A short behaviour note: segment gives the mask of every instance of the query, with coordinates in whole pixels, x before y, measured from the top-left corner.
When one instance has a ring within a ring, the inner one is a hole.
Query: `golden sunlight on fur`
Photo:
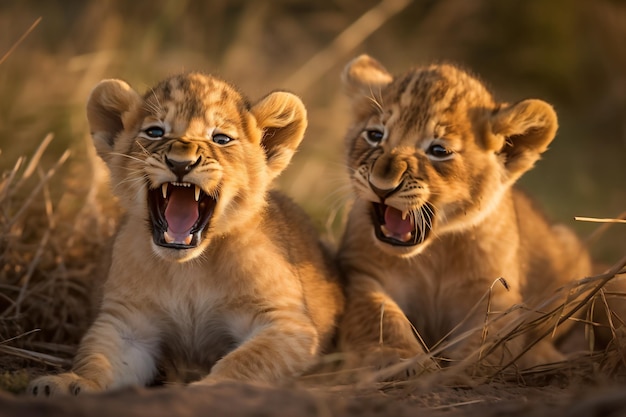
[[[496,102],[480,81],[453,65],[434,65],[416,68],[394,78],[373,58],[363,55],[348,64],[342,77],[351,103],[353,120],[346,137],[347,161],[355,196],[339,251],[340,266],[349,279],[345,317],[340,326],[340,344],[345,353],[357,353],[358,361],[380,366],[412,358],[414,365],[402,374],[415,374],[438,366],[426,352],[430,349],[442,364],[464,363],[476,371],[487,373],[519,356],[534,336],[529,333],[492,348],[488,343],[512,329],[526,312],[549,310],[556,302],[538,305],[556,289],[591,272],[589,255],[573,233],[563,226],[551,226],[529,198],[513,186],[517,179],[533,166],[552,141],[557,129],[557,117],[552,107],[544,101],[531,99],[511,104]],[[542,339],[515,364],[521,368],[563,359],[552,340]],[[538,333],[554,323],[537,326]]]
[[[72,372],[39,378],[31,383],[27,391],[35,396],[107,390],[125,386],[150,384],[161,371],[172,381],[198,380],[195,384],[211,384],[228,379],[273,383],[296,377],[312,366],[331,340],[344,303],[337,272],[304,213],[287,198],[269,188],[272,181],[286,167],[302,139],[307,124],[305,108],[299,98],[287,92],[273,92],[251,106],[232,86],[212,76],[191,73],[170,77],[141,96],[122,80],[104,80],[94,88],[87,105],[87,114],[95,147],[110,169],[112,189],[127,212],[114,241],[111,267],[104,286],[99,314],[80,345]]]

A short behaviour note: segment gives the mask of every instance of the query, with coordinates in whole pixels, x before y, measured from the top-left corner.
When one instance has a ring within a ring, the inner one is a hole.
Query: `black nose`
[[[167,165],[173,173],[177,176],[178,180],[182,182],[184,176],[194,169],[194,168],[200,164],[201,158],[202,157],[198,157],[195,161],[191,160],[178,161],[170,159],[166,155],[165,161]]]

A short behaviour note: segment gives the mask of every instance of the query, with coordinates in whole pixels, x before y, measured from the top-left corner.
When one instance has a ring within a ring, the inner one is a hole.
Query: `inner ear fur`
[[[515,104],[502,107],[491,116],[491,128],[493,136],[502,138],[499,144],[500,152],[505,158],[505,166],[512,178],[516,179],[532,167],[554,138],[558,127],[557,116],[552,106],[542,100],[528,99]]]
[[[380,91],[393,81],[393,77],[385,68],[382,64],[370,56],[363,54],[354,59],[345,66],[342,75],[342,82],[346,93],[352,102],[353,110],[357,113],[371,109],[372,104],[371,99],[379,101]]]
[[[125,116],[132,110],[141,104],[141,97],[126,82],[115,79],[110,79],[102,81],[95,86],[88,99],[87,106],[87,117],[93,141],[99,155],[106,161],[110,153],[113,149],[115,139],[124,128],[127,121]]]
[[[300,98],[293,94],[279,91],[271,93],[254,105],[251,110],[257,121],[257,126],[264,132],[261,141],[266,153],[267,163],[272,179],[281,173],[287,166],[303,138],[307,125],[307,114],[306,109]]]

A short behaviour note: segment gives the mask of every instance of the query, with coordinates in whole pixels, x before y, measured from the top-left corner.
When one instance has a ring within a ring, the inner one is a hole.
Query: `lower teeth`
[[[169,244],[176,243],[181,243],[185,245],[190,245],[193,238],[193,234],[189,234],[182,242],[176,242],[174,238],[166,231],[165,231],[163,235],[165,242]]]
[[[407,232],[407,233],[401,236],[398,236],[392,233],[387,229],[385,225],[381,225],[381,230],[385,236],[385,237],[390,238],[391,238],[404,242],[408,242],[411,238],[411,232]]]

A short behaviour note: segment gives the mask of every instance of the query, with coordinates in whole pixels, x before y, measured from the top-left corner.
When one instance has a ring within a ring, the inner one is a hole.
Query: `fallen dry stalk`
[[[604,224],[599,227],[585,239],[584,243],[588,246],[595,242],[598,238],[618,222],[612,221],[615,220],[621,221],[622,220],[626,220],[626,210],[618,215],[615,219],[606,219],[610,222],[600,222]]]
[[[622,223],[626,224],[626,220],[624,219],[603,218],[581,217],[575,217],[575,220],[580,221],[588,222],[605,223]]]
[[[62,358],[47,354],[39,352],[4,345],[0,345],[0,352],[25,359],[33,360],[50,366],[61,367],[67,367],[71,365],[71,360]]]

